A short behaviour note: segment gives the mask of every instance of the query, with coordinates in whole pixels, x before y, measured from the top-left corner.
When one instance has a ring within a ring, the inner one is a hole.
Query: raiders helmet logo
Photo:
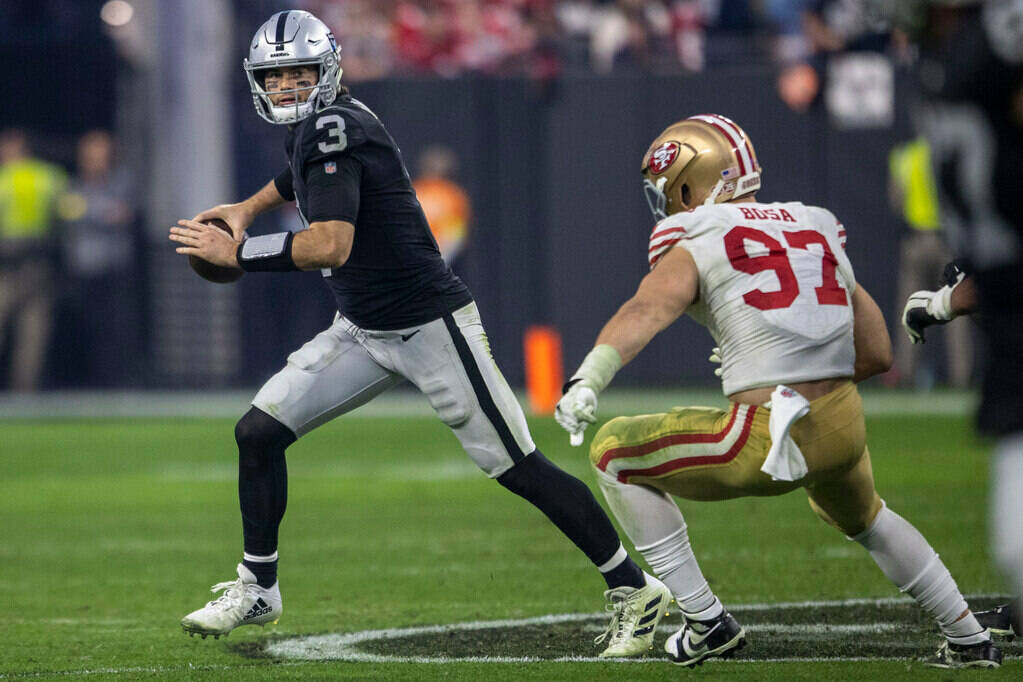
[[[649,165],[651,172],[655,174],[659,174],[668,169],[678,156],[680,148],[678,143],[671,141],[664,143],[651,154]]]

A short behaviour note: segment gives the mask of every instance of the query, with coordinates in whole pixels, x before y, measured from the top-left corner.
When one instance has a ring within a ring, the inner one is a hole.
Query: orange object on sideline
[[[536,415],[552,415],[560,397],[563,380],[562,348],[560,335],[555,328],[549,326],[535,325],[527,328],[524,337],[524,353],[526,376],[526,387],[532,413]]]

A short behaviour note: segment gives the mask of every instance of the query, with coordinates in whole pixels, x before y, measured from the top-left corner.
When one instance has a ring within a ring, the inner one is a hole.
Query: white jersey
[[[845,253],[845,231],[832,212],[797,202],[768,204],[741,202],[700,206],[692,211],[674,214],[657,224],[650,237],[649,260],[651,269],[670,248],[682,247],[691,253],[699,272],[699,294],[686,313],[707,327],[721,351],[723,392],[727,395],[746,389],[853,375],[855,359],[851,295],[855,288],[853,269]]]

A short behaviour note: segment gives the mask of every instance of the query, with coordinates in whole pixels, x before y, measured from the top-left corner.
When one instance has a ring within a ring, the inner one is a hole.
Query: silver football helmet
[[[309,12],[298,10],[277,12],[258,29],[251,43],[249,55],[243,62],[257,113],[266,121],[276,124],[293,124],[330,105],[338,95],[342,70],[339,62],[340,48],[329,28]],[[318,82],[313,86],[286,90],[276,94],[295,94],[295,103],[275,107],[264,88],[265,70],[274,67],[286,67],[296,65],[315,65],[318,69]],[[298,94],[307,90],[309,97],[300,103]]]

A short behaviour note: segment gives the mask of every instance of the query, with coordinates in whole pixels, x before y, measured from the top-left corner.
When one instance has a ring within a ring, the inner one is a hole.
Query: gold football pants
[[[790,433],[805,457],[809,473],[800,481],[775,481],[760,470],[770,449],[769,410],[761,406],[732,403],[730,410],[704,407],[675,408],[667,413],[616,418],[606,423],[597,433],[591,445],[591,463],[600,471],[624,483],[648,485],[685,499],[707,501],[739,497],[780,495],[800,487],[806,488],[811,507],[824,520],[851,537],[868,528],[882,505],[874,486],[861,400],[855,385],[850,382],[810,403],[810,413],[795,422]]]

